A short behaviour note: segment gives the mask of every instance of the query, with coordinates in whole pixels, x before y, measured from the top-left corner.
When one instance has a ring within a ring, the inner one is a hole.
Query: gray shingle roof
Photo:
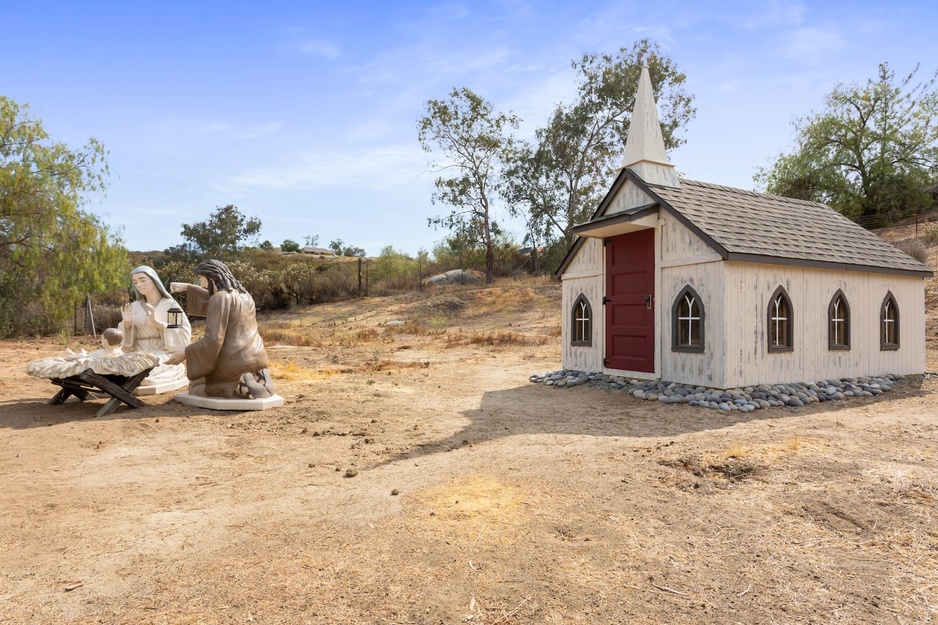
[[[879,271],[933,275],[929,268],[827,206],[821,204],[695,181],[682,179],[680,189],[649,184],[643,185],[662,201],[720,252],[725,258],[732,259],[825,266],[855,270]]]

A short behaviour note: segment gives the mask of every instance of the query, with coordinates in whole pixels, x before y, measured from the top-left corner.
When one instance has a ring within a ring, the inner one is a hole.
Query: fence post
[[[91,329],[92,333],[95,338],[97,337],[94,323],[93,314],[93,310],[90,298],[90,295],[86,295],[85,304],[85,317],[84,332],[87,336],[88,327],[90,322]]]

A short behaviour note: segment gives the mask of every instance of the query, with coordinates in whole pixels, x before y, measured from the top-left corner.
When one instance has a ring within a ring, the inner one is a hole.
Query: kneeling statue
[[[186,362],[190,386],[189,395],[230,399],[244,398],[261,399],[275,396],[274,387],[268,368],[268,357],[257,326],[254,300],[225,264],[216,260],[204,260],[194,267],[199,286],[175,281],[170,286],[171,292],[187,292],[187,313],[206,317],[205,336],[186,347],[184,351],[173,352],[167,362],[172,363]]]

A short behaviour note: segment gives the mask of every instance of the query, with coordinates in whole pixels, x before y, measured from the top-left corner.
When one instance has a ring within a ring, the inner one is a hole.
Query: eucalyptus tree
[[[528,236],[561,244],[563,254],[575,240],[570,228],[587,219],[602,198],[621,163],[642,66],[647,66],[656,96],[666,149],[672,149],[683,143],[679,132],[695,115],[692,99],[685,91],[686,76],[656,43],[644,39],[635,43],[631,49],[622,48],[615,54],[586,54],[571,63],[577,73],[576,96],[572,102],[557,104],[545,125],[537,129],[533,141],[519,143],[512,156],[506,173],[504,194],[514,214],[525,217],[529,230]]]
[[[104,191],[107,185],[108,170],[104,145],[92,138],[82,147],[74,148],[50,138],[40,121],[30,115],[29,107],[0,96],[0,336],[61,331],[71,316],[76,302],[91,294],[112,292],[128,281],[129,259],[119,236],[97,217],[83,209],[90,196]]]
[[[426,114],[418,120],[418,138],[423,149],[427,152],[438,151],[443,158],[430,164],[438,170],[447,174],[436,178],[432,200],[434,204],[444,204],[452,207],[450,214],[428,218],[429,225],[448,229],[453,235],[485,250],[485,270],[487,282],[491,282],[494,274],[496,240],[500,232],[495,213],[505,163],[513,147],[514,139],[511,131],[518,128],[519,119],[511,113],[495,113],[491,104],[467,88],[453,89],[446,100],[431,99],[426,102]]]

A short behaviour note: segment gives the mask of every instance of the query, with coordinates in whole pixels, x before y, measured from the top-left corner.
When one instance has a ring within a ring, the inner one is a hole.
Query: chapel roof
[[[931,276],[933,272],[928,267],[826,205],[822,204],[702,182],[682,179],[680,188],[645,183],[639,177],[625,170],[635,182],[701,237],[725,259],[825,267],[849,270],[911,274]]]

